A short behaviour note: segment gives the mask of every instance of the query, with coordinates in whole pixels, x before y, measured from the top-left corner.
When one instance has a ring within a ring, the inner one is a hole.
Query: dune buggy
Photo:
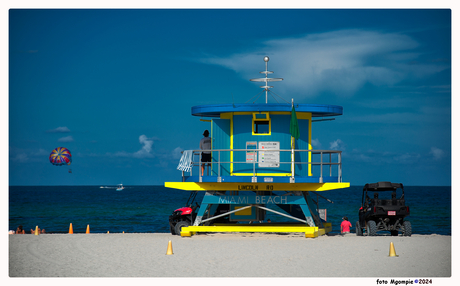
[[[187,201],[186,206],[175,210],[173,212],[169,217],[170,232],[174,235],[180,235],[180,230],[181,232],[182,227],[186,227],[190,226],[196,217],[197,209],[199,209],[199,205],[195,201],[195,205],[192,205],[198,192],[193,191]]]
[[[392,236],[397,236],[401,232],[403,236],[411,236],[412,232],[411,223],[403,219],[410,214],[409,208],[405,203],[405,197],[403,184],[387,182],[377,182],[379,183],[366,184],[363,189],[362,200],[362,204],[359,210],[359,221],[356,222],[356,234],[359,236],[365,235],[374,236],[380,231],[390,231]]]
[[[180,235],[181,231],[183,227],[187,227],[192,225],[197,215],[200,206],[196,201],[193,205],[195,199],[197,195],[197,191],[192,191],[190,196],[186,203],[186,207],[184,207],[174,210],[172,214],[169,217],[169,221],[170,231],[172,235]],[[204,225],[210,225],[213,223],[229,223],[229,216],[223,216],[216,219],[211,223],[210,221]],[[215,213],[224,213],[229,212],[229,205],[225,204],[221,204],[216,209]],[[204,219],[208,218],[209,214],[205,214],[203,217]]]

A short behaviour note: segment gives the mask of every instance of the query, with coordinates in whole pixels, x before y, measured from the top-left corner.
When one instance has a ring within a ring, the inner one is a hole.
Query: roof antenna
[[[273,86],[268,86],[268,82],[275,81],[281,81],[284,79],[282,78],[268,78],[268,74],[272,74],[274,72],[272,71],[268,71],[268,64],[269,58],[270,57],[266,56],[264,58],[265,63],[265,67],[266,67],[265,71],[261,71],[260,73],[265,74],[265,78],[250,79],[250,81],[259,82],[265,82],[265,86],[260,86],[260,88],[264,88],[266,96],[266,103],[268,103],[268,92],[270,88],[273,88]]]

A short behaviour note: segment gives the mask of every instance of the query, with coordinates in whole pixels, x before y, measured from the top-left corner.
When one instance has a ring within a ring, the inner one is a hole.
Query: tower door
[[[213,119],[212,122],[211,134],[212,142],[212,150],[225,149],[230,149],[230,119]],[[212,154],[212,176],[219,176],[219,166],[218,162],[230,162],[230,152],[228,151],[223,152],[213,151]],[[220,163],[220,176],[230,176],[230,163]],[[220,152],[220,157],[218,156]]]
[[[300,138],[297,140],[295,140],[295,148],[302,150],[309,150],[309,120],[298,120],[299,127],[300,133]],[[296,176],[308,176],[309,165],[305,164],[295,164],[295,172]],[[305,163],[309,162],[309,154],[306,152],[296,152],[295,157],[295,163],[301,163],[299,162]]]

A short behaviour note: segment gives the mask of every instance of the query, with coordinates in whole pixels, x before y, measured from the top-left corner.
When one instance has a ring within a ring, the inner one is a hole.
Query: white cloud
[[[184,150],[180,147],[175,148],[172,152],[172,155],[173,159],[180,159],[182,155],[182,153],[180,153]]]
[[[45,150],[41,148],[37,151],[36,152],[32,152],[32,156],[38,157],[47,156],[45,155],[50,155],[51,151],[52,150],[48,151]]]
[[[342,140],[338,139],[336,141],[330,142],[330,149],[333,150],[337,150],[344,151],[346,149],[346,145]]]
[[[49,130],[48,130],[45,132],[52,133],[69,133],[70,131],[71,130],[67,127],[57,127],[57,128]]]
[[[70,142],[74,142],[74,140],[72,136],[68,136],[64,137],[60,138],[59,137],[58,142],[63,142],[65,143]]]
[[[362,163],[371,163],[375,165],[384,165],[391,166],[392,164],[399,165],[417,165],[423,158],[419,153],[411,152],[400,152],[378,151],[372,150],[362,151],[354,148],[351,152],[347,152],[343,153],[343,157],[348,161],[352,161]]]
[[[373,159],[368,155],[364,154],[358,154],[357,159],[359,160],[357,161],[368,162],[372,162]]]
[[[375,114],[369,113],[367,114],[350,116],[345,119],[351,122],[358,122],[375,123],[396,124],[400,125],[402,123],[416,123],[422,120],[428,121],[429,119],[423,117],[416,113],[403,112],[396,113]]]
[[[421,157],[421,155],[417,153],[406,153],[402,154],[399,154],[392,157],[392,161],[393,160],[398,163],[407,164],[413,164],[417,162]]]
[[[133,153],[124,151],[119,151],[115,153],[107,153],[104,155],[111,157],[137,158],[141,159],[144,158],[152,158],[156,157],[156,154],[153,154],[153,145],[155,140],[159,140],[158,138],[154,137],[149,138],[145,135],[140,135],[139,138],[139,142],[142,146],[141,149]],[[94,153],[93,156],[97,156]]]
[[[300,91],[307,97],[314,96],[323,91],[333,92],[339,95],[350,96],[366,83],[371,83],[378,86],[385,85],[393,85],[406,79],[421,78],[438,72],[450,67],[449,63],[440,62],[426,63],[417,63],[417,59],[421,54],[415,49],[419,47],[419,43],[405,34],[360,30],[344,30],[315,34],[311,34],[299,37],[277,39],[264,42],[262,47],[258,47],[243,53],[235,54],[225,58],[208,56],[200,60],[205,63],[220,65],[238,72],[245,80],[257,77],[254,69],[258,67],[262,70],[264,65],[260,51],[271,51],[264,54],[270,56],[269,70],[276,72],[273,77],[282,77],[290,84],[274,83],[275,90],[296,89],[291,91]]]
[[[436,147],[431,147],[431,151],[428,153],[434,156],[432,157],[436,160],[438,160],[442,158],[443,156],[444,158],[444,151]]]
[[[154,142],[152,138],[149,138],[145,135],[141,135],[139,138],[139,142],[143,145],[142,149],[134,153],[133,156],[137,158],[151,157],[155,157],[153,156],[155,155],[151,154],[152,148],[152,146]]]
[[[15,161],[20,163],[24,163],[29,161],[29,159],[26,153],[19,153],[12,159]]]
[[[134,154],[123,151],[118,151],[120,152],[116,152],[113,156],[118,157],[132,157],[133,155]],[[112,154],[108,153],[106,153],[110,156]]]
[[[41,148],[37,150],[26,150],[15,148],[11,148],[9,153],[10,155],[10,162],[14,163],[39,162],[44,160],[42,159],[48,160],[47,159],[51,152],[51,150],[49,151],[45,150]]]
[[[311,141],[311,145],[315,148],[313,149],[321,149],[322,147],[322,145],[318,139],[312,139]]]

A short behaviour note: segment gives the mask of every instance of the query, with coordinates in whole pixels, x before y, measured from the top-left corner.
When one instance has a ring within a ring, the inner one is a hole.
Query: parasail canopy
[[[70,151],[66,148],[62,147],[58,147],[53,150],[50,155],[49,158],[50,161],[53,165],[60,166],[65,164],[70,165],[72,161],[72,159]]]

